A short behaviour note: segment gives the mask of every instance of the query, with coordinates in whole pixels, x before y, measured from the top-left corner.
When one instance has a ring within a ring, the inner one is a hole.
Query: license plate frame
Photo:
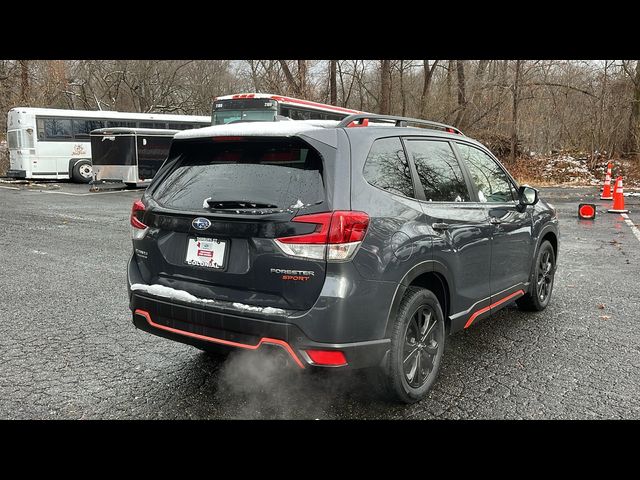
[[[201,237],[189,236],[187,240],[187,245],[184,257],[184,264],[194,267],[205,269],[211,271],[226,271],[229,248],[229,241],[227,240],[208,237]]]

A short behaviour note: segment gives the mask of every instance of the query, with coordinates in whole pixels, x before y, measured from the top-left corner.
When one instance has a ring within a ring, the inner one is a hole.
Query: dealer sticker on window
[[[226,246],[226,241],[222,241],[217,239],[197,237],[188,239],[188,246],[186,256],[185,263],[192,265],[218,269],[223,268]]]

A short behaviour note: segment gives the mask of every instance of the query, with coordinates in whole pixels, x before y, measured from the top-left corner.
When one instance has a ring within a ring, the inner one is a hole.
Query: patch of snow
[[[205,137],[228,136],[291,136],[308,131],[337,126],[339,122],[331,120],[299,120],[301,121],[281,122],[259,122],[237,123],[211,126],[202,128],[182,131],[174,136],[175,139],[199,138]]]
[[[175,289],[161,285],[155,284],[151,285],[143,284],[132,284],[130,288],[133,292],[135,290],[148,293],[152,295],[180,301],[187,303],[192,303],[210,305],[215,305],[221,307],[230,308],[230,305],[236,309],[260,313],[268,315],[282,315],[287,312],[282,309],[270,307],[262,307],[244,304],[236,302],[233,303],[209,299],[205,299],[197,297],[183,290]]]
[[[283,314],[286,312],[281,309],[270,307],[261,307],[243,304],[241,303],[235,302],[231,305],[238,309],[255,312],[258,312],[266,314]]]
[[[299,198],[295,204],[290,206],[291,209],[298,209],[304,207],[305,205]]]
[[[209,208],[210,206],[208,202],[212,199],[212,197],[208,197],[203,201],[203,205],[202,208]]]
[[[203,299],[198,298],[187,292],[156,284],[152,285],[140,284],[131,284],[131,291],[138,290],[148,293],[152,295],[191,303],[217,303],[213,300]]]

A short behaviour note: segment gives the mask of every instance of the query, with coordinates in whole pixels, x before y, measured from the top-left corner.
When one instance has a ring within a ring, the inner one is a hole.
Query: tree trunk
[[[453,104],[452,100],[453,94],[452,95],[453,75],[454,61],[450,60],[448,62],[446,79],[447,91],[447,100],[449,105]]]
[[[438,63],[438,60],[434,61],[433,65],[431,67],[428,60],[424,60],[423,63],[424,73],[423,86],[421,95],[420,108],[420,114],[421,118],[427,118],[428,104],[430,87],[431,87],[433,75],[435,69]]]
[[[330,105],[337,105],[337,60],[330,60]]]
[[[381,114],[386,115],[390,114],[390,60],[381,60],[381,67],[380,72],[381,78],[380,89],[379,110]]]
[[[299,96],[299,86],[296,81],[291,72],[285,60],[278,60],[285,75],[285,78],[287,82],[289,91],[291,91],[294,96]]]
[[[298,72],[297,70],[299,90],[297,95],[303,98],[307,98],[309,94],[308,90],[307,79],[307,64],[306,60],[297,60],[298,68]]]
[[[629,120],[629,131],[625,149],[627,153],[636,157],[636,158],[640,158],[640,81],[640,60],[636,61],[635,75],[633,79],[633,97],[631,105],[631,112]]]
[[[402,107],[401,114],[402,116],[406,116],[406,92],[404,86],[404,60],[400,60],[399,72],[400,74],[400,89],[402,101]]]
[[[24,105],[28,104],[29,93],[30,95],[29,89],[28,60],[19,60],[21,75],[21,101]]]
[[[511,137],[511,161],[514,162],[516,158],[516,152],[518,140],[517,124],[518,116],[519,95],[520,81],[521,60],[516,60],[515,77],[513,88],[513,103],[512,114]]]
[[[464,128],[465,115],[467,106],[466,91],[465,84],[464,61],[458,60],[456,64],[458,91],[457,99],[458,103],[458,110],[454,124],[457,128]]]

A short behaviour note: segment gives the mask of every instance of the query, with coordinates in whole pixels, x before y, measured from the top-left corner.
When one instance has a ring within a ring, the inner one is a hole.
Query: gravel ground
[[[439,378],[427,399],[413,406],[389,404],[368,389],[365,376],[354,371],[311,374],[280,370],[268,353],[237,352],[221,363],[195,349],[138,331],[132,326],[126,290],[126,265],[130,252],[128,219],[131,203],[141,192],[131,191],[100,195],[81,195],[88,187],[63,183],[61,188],[0,184],[0,419],[214,419],[218,418],[425,419],[537,419],[640,418],[640,337],[638,280],[640,243],[619,215],[602,213],[593,221],[579,221],[576,216],[578,202],[596,198],[597,187],[544,189],[541,195],[557,206],[561,222],[559,268],[551,305],[542,313],[525,313],[511,307],[469,329],[449,338]],[[627,197],[631,219],[640,223],[640,197]]]

